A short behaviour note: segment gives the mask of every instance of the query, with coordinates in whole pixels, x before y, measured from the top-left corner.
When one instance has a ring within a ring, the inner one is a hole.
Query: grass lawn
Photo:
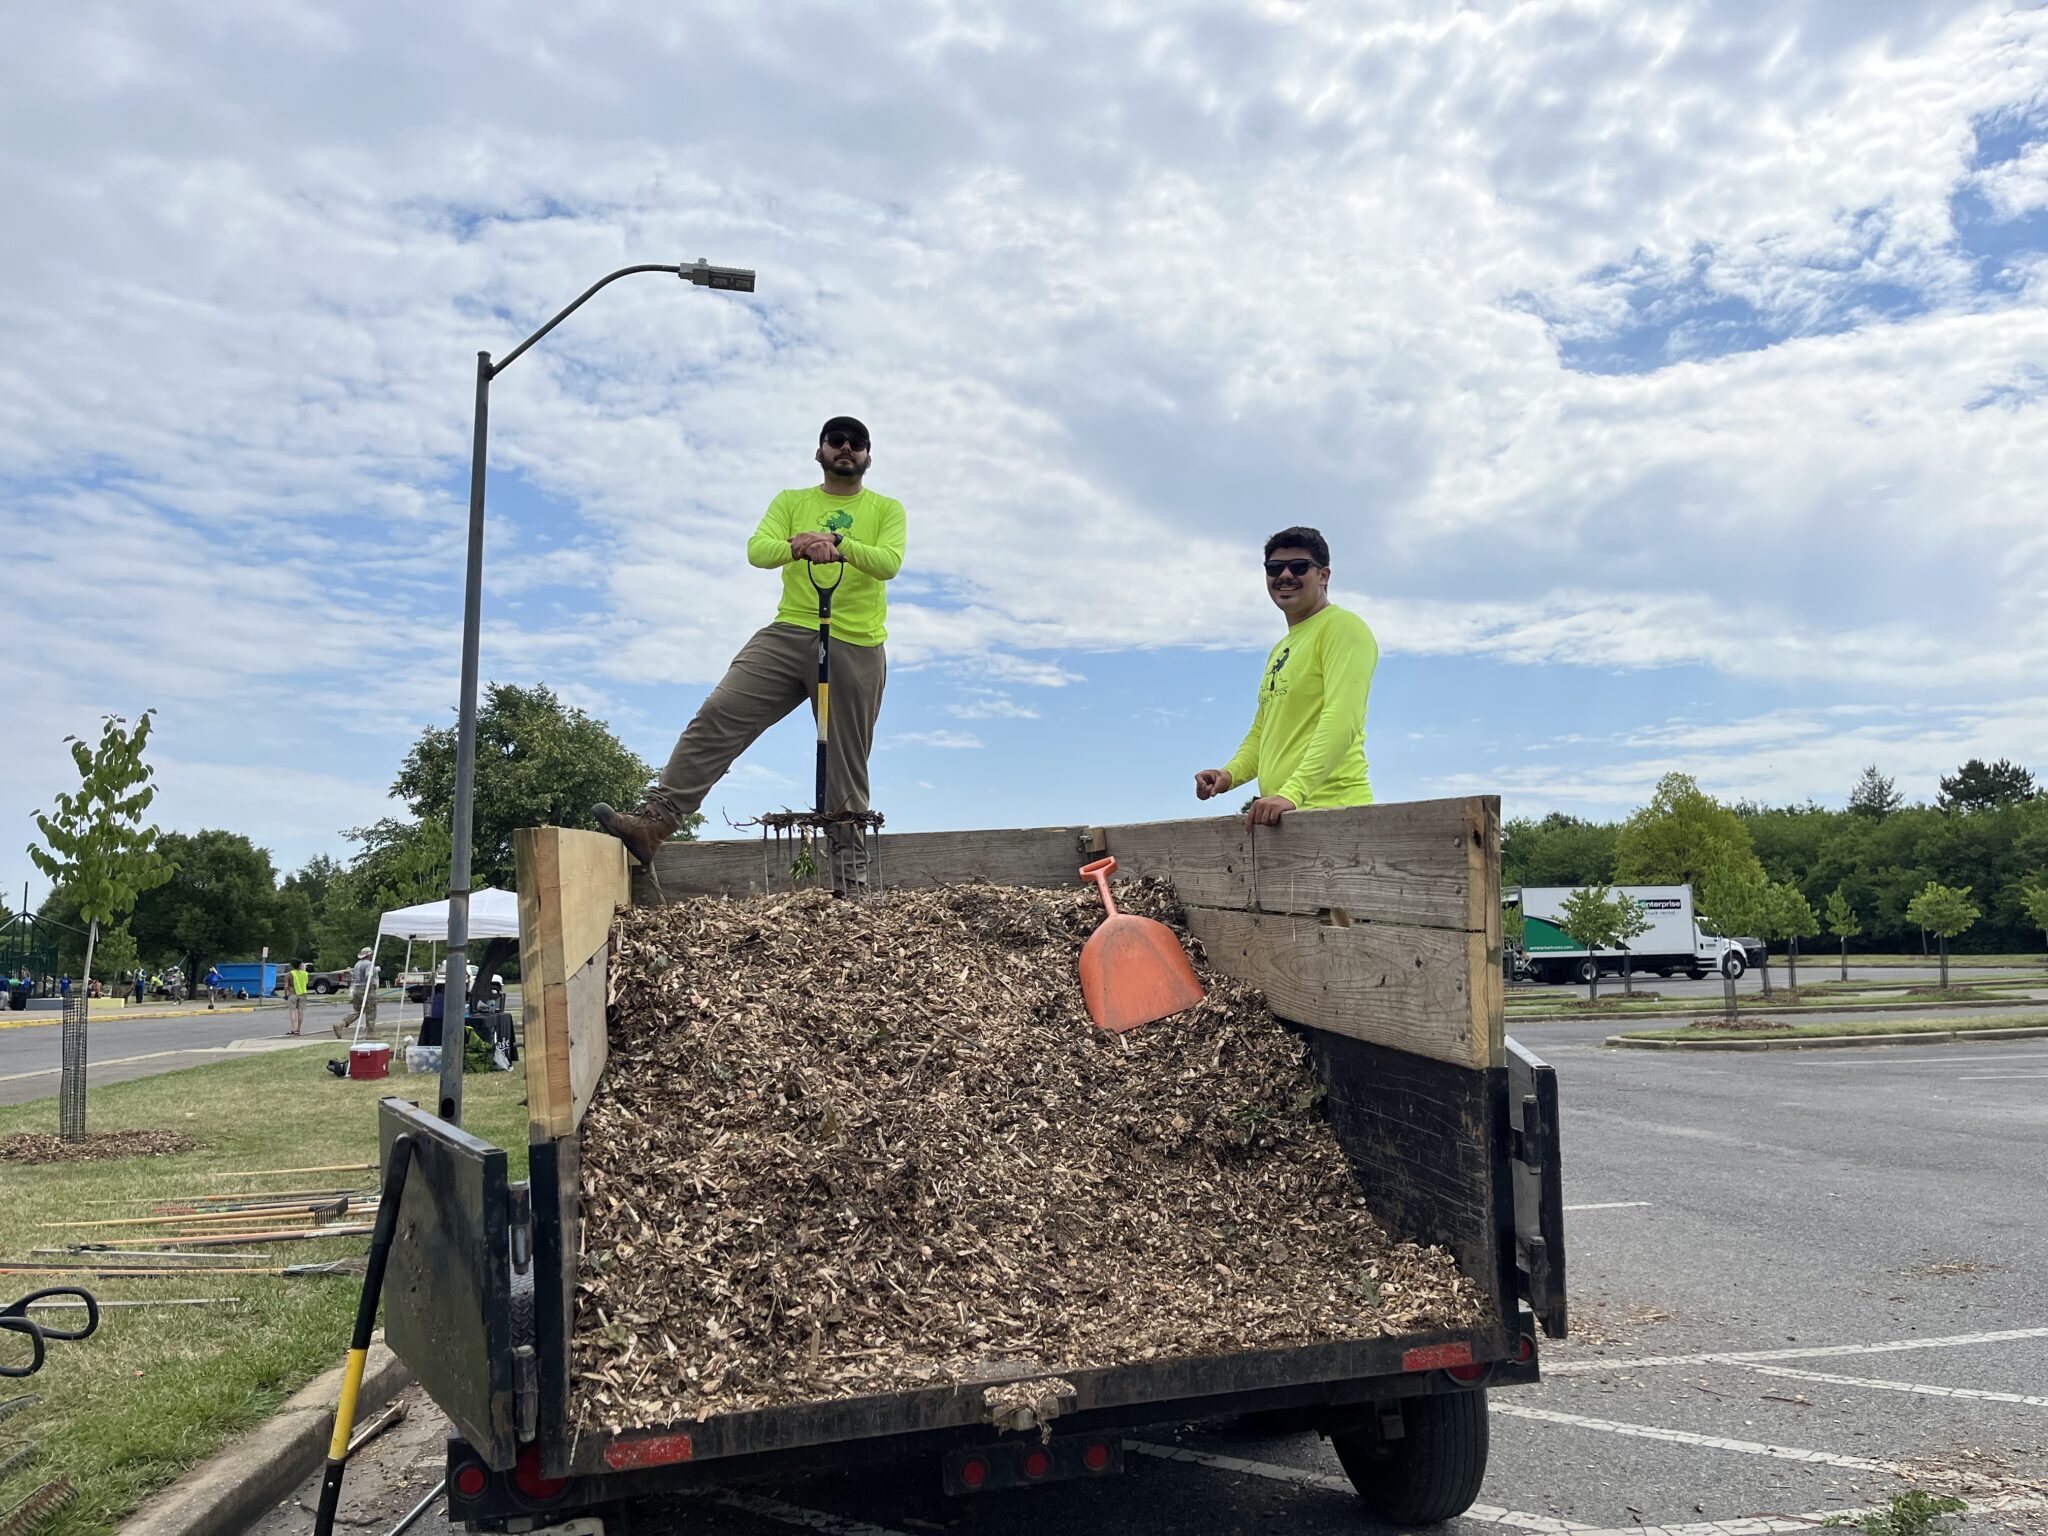
[[[2032,952],[1987,954],[1950,954],[1950,968],[2006,968],[2039,969],[2048,961],[2048,955],[2038,949]],[[1891,967],[1939,967],[1939,953],[1925,956],[1915,953],[1862,955],[1852,952],[1849,957],[1850,966]],[[1810,955],[1802,946],[1801,963],[1821,957],[1818,951]],[[1831,953],[1824,958],[1827,964],[1839,964],[1838,957]],[[1782,964],[1782,954],[1773,953],[1773,964]]]
[[[238,1305],[106,1310],[97,1334],[82,1343],[51,1342],[43,1371],[28,1380],[0,1380],[0,1399],[38,1391],[43,1400],[0,1423],[0,1450],[27,1439],[41,1442],[41,1455],[0,1484],[0,1512],[58,1473],[69,1475],[80,1496],[37,1536],[109,1532],[147,1495],[251,1426],[345,1353],[361,1282],[357,1277],[192,1276],[160,1281],[80,1281],[101,1298],[237,1296]],[[90,1130],[153,1129],[180,1132],[198,1145],[185,1155],[44,1166],[0,1162],[0,1250],[10,1263],[32,1262],[30,1250],[152,1229],[51,1230],[46,1224],[148,1214],[149,1201],[239,1189],[374,1188],[374,1172],[280,1179],[222,1180],[224,1171],[368,1163],[376,1158],[375,1100],[386,1094],[429,1100],[437,1091],[432,1078],[398,1075],[381,1082],[341,1082],[325,1071],[326,1050],[307,1048],[281,1051],[93,1089],[87,1111]],[[464,1126],[508,1150],[514,1178],[525,1176],[524,1075],[516,1071],[466,1079]],[[357,1238],[245,1248],[250,1264],[266,1267],[363,1254],[369,1239]],[[0,1133],[56,1131],[54,1098],[0,1110]],[[0,1276],[0,1303],[62,1279]],[[26,1359],[10,1335],[0,1335],[0,1359]],[[150,1248],[147,1238],[123,1236],[115,1246]],[[58,1322],[84,1313],[37,1315]]]
[[[1834,1023],[1752,1027],[1728,1029],[1705,1024],[1670,1028],[1634,1030],[1626,1032],[1626,1038],[1677,1040],[1760,1039],[1786,1039],[1862,1035],[1905,1035],[1943,1033],[1958,1029],[1979,1030],[2038,1028],[2048,1025],[2048,1012],[2025,1015],[2001,1016],[1980,1023],[1966,1020],[1891,1019],[1872,1017]]]
[[[1768,997],[1756,991],[1739,994],[1738,1009],[1743,1014],[1784,1012],[1865,1005],[2024,1001],[2021,988],[1998,985],[1971,986],[1955,983],[1945,990],[1935,986],[1831,982],[1803,984],[1795,991],[1780,981]],[[1509,994],[1506,1011],[1510,1017],[1567,1016],[1590,1013],[1672,1012],[1721,1013],[1725,1004],[1717,996],[1661,997],[1653,992],[1639,992],[1632,997],[1603,985],[1598,1001],[1589,1003],[1581,990],[1567,995],[1548,988],[1541,994]]]

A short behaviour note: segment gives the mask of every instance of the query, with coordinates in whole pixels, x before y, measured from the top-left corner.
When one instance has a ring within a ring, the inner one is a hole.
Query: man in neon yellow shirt
[[[635,859],[651,868],[656,849],[694,812],[736,758],[765,731],[808,700],[816,710],[818,597],[814,576],[828,586],[836,578],[829,640],[831,683],[825,811],[869,810],[868,758],[886,679],[886,583],[900,571],[907,539],[903,505],[864,487],[863,479],[872,461],[869,432],[859,420],[841,415],[824,423],[815,457],[825,473],[822,485],[780,491],[747,544],[750,565],[782,571],[782,597],[772,622],[749,639],[679,739],[658,782],[634,811],[622,813],[600,803],[591,809],[600,826],[621,840]],[[857,859],[859,841],[834,827],[831,840],[844,859]]]
[[[1376,640],[1362,617],[1329,603],[1327,589],[1331,572],[1327,542],[1316,529],[1296,526],[1284,530],[1266,541],[1264,565],[1268,594],[1287,619],[1288,631],[1272,648],[1260,677],[1257,707],[1250,730],[1228,764],[1195,774],[1196,798],[1205,801],[1257,776],[1258,794],[1247,811],[1248,825],[1276,825],[1289,810],[1372,804],[1363,743],[1368,693],[1378,657]]]

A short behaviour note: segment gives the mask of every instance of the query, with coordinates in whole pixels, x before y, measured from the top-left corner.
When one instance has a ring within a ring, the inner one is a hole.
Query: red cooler
[[[381,1079],[388,1076],[391,1048],[388,1044],[367,1042],[351,1046],[348,1056],[348,1077],[357,1080]]]

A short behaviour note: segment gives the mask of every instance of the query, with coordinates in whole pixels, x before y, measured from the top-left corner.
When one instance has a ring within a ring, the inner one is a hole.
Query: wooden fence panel
[[[553,1139],[573,1132],[590,1101],[606,1060],[605,958],[613,915],[630,895],[624,846],[606,834],[543,827],[517,830],[514,835],[521,931],[522,994],[530,1132],[535,1139]]]
[[[879,880],[885,889],[919,889],[980,879],[1002,884],[1047,887],[1078,883],[1078,867],[1090,856],[1084,851],[1086,828],[1061,827],[884,834],[880,837]],[[657,852],[655,864],[661,888],[670,900],[697,895],[745,895],[762,891],[765,879],[777,890],[789,888],[788,870],[766,867],[760,839],[668,843]],[[640,871],[633,884],[635,904],[656,904],[654,884]]]

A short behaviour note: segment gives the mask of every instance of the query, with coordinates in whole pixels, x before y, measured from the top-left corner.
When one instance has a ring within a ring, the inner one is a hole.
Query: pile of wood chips
[[[1317,1106],[1322,1089],[1302,1043],[1272,1019],[1260,994],[1195,962],[1210,995],[1195,1011],[1118,1036],[1092,1027],[1078,990],[1077,955],[1102,916],[1094,895],[974,884],[843,903],[814,892],[757,900],[700,899],[622,912],[612,935],[609,1067],[583,1126],[584,1242],[573,1345],[577,1426],[612,1431],[774,1405],[1128,1363],[1468,1325],[1481,1317],[1479,1293],[1444,1250],[1393,1242],[1375,1220]],[[1179,923],[1171,890],[1143,882],[1118,889],[1127,910]]]
[[[53,1134],[23,1132],[0,1137],[0,1162],[39,1164],[84,1162],[173,1155],[192,1150],[195,1144],[188,1138],[175,1132],[148,1130],[90,1132],[84,1142],[67,1142]]]

